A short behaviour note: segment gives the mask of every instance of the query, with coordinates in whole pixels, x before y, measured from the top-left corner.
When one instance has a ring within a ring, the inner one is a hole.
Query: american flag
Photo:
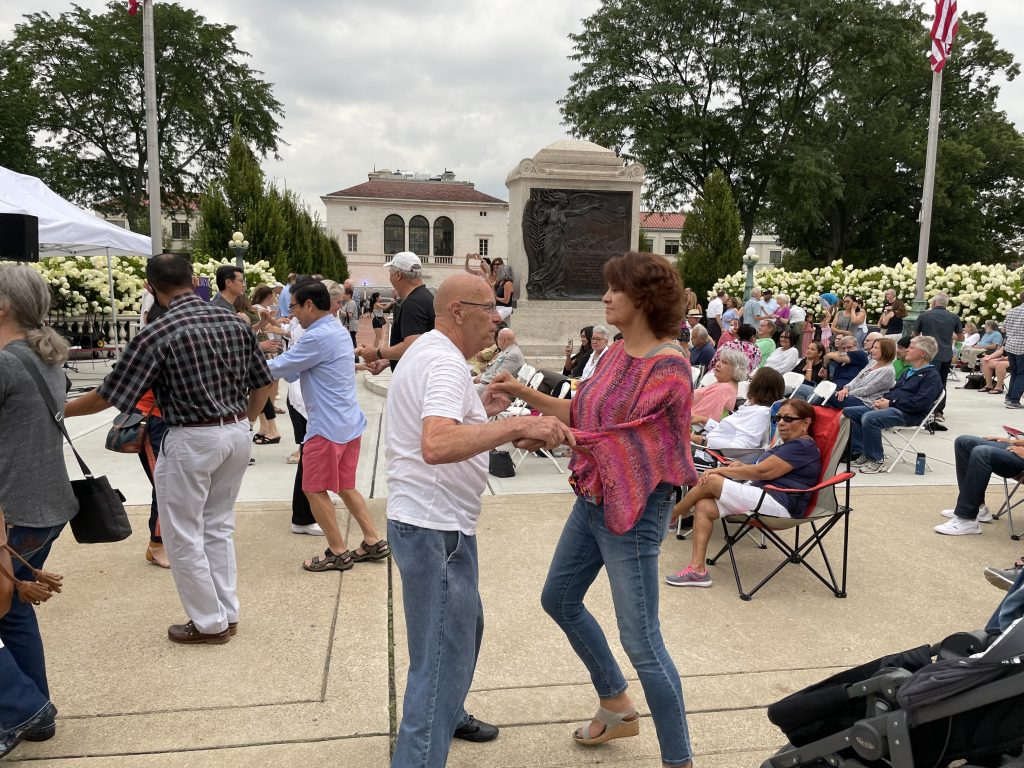
[[[137,14],[139,4],[138,0],[128,0],[128,13],[133,16]]]
[[[955,36],[958,30],[958,12],[956,0],[935,0],[935,18],[931,30],[931,51],[929,57],[931,68],[934,72],[941,72],[950,53]]]

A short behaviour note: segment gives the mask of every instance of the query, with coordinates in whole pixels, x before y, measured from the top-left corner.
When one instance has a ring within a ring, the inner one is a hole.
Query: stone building
[[[508,203],[477,190],[472,182],[456,180],[451,170],[434,177],[382,170],[370,173],[366,182],[322,196],[326,211],[325,222],[328,232],[336,236],[346,257],[351,277],[356,286],[389,286],[386,265],[395,253],[406,250],[415,252],[423,261],[427,283],[435,287],[450,273],[462,270],[466,253],[476,253],[493,258],[507,258]]]

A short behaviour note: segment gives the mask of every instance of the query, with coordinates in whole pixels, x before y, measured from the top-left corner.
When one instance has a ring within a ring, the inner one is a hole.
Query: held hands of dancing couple
[[[532,407],[542,410],[548,415],[537,417],[525,417],[530,419],[527,436],[514,440],[513,444],[516,448],[534,451],[543,448],[549,450],[563,444],[575,448],[575,440],[568,425],[569,417],[569,401],[548,396],[531,389],[505,371],[498,373],[481,395],[485,407],[489,416],[506,409],[513,399],[523,399]],[[501,407],[492,413],[492,407],[496,407],[499,403]]]

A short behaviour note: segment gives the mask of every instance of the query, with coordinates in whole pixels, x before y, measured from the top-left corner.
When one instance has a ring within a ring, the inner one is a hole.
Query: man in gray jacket
[[[525,358],[516,340],[515,333],[509,328],[504,328],[498,332],[496,340],[498,350],[491,362],[482,374],[475,379],[478,391],[482,391],[500,371],[507,371],[514,378],[525,363]]]

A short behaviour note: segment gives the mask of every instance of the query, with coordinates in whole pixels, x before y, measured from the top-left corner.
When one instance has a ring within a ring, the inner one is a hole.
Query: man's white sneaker
[[[885,458],[879,461],[868,459],[858,467],[858,471],[863,474],[879,474],[885,472]]]
[[[317,536],[323,536],[325,535],[319,524],[315,523],[302,526],[294,524],[291,525],[292,532],[296,534],[305,534]]]
[[[994,517],[986,505],[982,505],[976,518],[976,521],[980,523],[988,523],[993,521]],[[941,512],[941,515],[947,518],[954,518],[954,509],[946,509]]]
[[[954,536],[972,534],[980,534],[981,530],[980,525],[975,521],[954,517],[949,521],[933,528],[937,533]]]

